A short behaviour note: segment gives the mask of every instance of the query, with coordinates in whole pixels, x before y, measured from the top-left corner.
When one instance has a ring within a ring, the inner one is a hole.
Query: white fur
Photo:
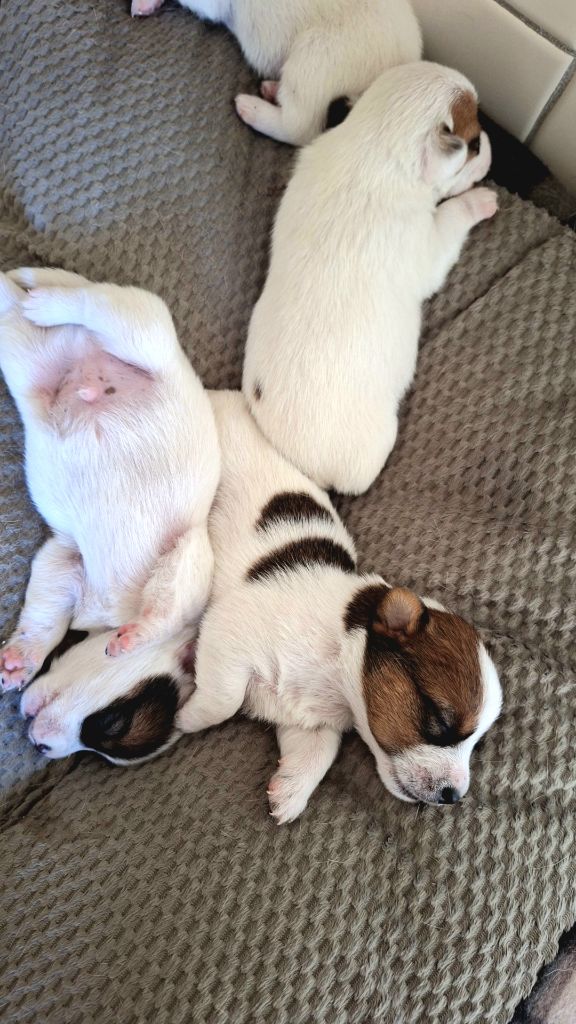
[[[238,115],[254,129],[278,140],[296,145],[306,144],[322,131],[329,105],[335,98],[346,97],[353,103],[385,68],[420,58],[421,38],[417,21],[408,0],[319,0],[180,0],[181,4],[203,18],[225,24],[235,35],[248,62],[266,81],[262,83],[262,98],[243,94],[236,97]],[[132,15],[149,15],[160,6],[163,0],[132,0]]]
[[[219,478],[219,446],[210,404],[200,382],[179,345],[170,314],[160,298],[138,289],[94,284],[62,271],[24,269],[0,277],[0,365],[25,427],[27,481],[33,501],[54,533],[34,558],[26,599],[15,633],[0,654],[0,672],[4,689],[26,684],[71,625],[80,629],[118,629],[107,645],[110,656],[131,650],[143,643],[168,637],[200,617],[210,592],[213,563],[206,522]]]
[[[467,146],[452,138],[455,148],[446,152],[442,145],[442,125],[452,126],[451,107],[461,93],[475,94],[472,86],[460,73],[422,61],[387,71],[370,87],[341,126],[325,134],[302,152],[276,217],[269,275],[250,322],[242,385],[252,413],[272,445],[321,486],[349,493],[365,492],[383,466],[396,440],[398,405],[414,374],[423,300],[441,287],[473,226],[496,212],[496,195],[485,188],[464,191],[486,174],[490,163],[490,144],[483,132],[479,155],[468,159]]]
[[[291,820],[303,811],[310,795],[335,759],[342,731],[355,726],[373,751],[382,780],[395,795],[402,795],[393,778],[399,778],[420,799],[435,800],[440,786],[452,785],[462,793],[467,787],[468,762],[473,745],[498,714],[500,690],[496,672],[484,648],[480,647],[485,709],[477,733],[457,748],[411,748],[408,762],[382,754],[368,726],[362,679],[366,634],[362,629],[345,630],[344,617],[349,602],[364,584],[385,582],[378,576],[360,576],[335,567],[315,564],[252,581],[246,574],[262,557],[303,536],[331,538],[353,556],[354,545],[325,494],[273,450],[251,419],[241,395],[231,392],[211,393],[223,456],[222,480],[210,518],[210,534],[216,558],[213,597],[201,625],[196,658],[196,689],[177,717],[178,728],[192,733],[222,722],[243,707],[248,714],[276,724],[282,760],[268,788],[272,813],[279,823]],[[263,509],[274,495],[288,491],[305,492],[333,514],[333,524],[322,519],[297,524],[281,521],[261,530],[256,525]]]

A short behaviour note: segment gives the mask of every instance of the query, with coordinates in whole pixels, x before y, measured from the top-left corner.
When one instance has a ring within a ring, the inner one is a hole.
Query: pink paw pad
[[[120,627],[115,635],[108,643],[106,650],[106,654],[111,657],[115,657],[121,654],[131,651],[136,645],[140,637],[139,632],[139,627],[137,623],[130,623]]]
[[[34,674],[38,666],[37,661],[30,655],[26,655],[17,645],[10,645],[0,651],[0,684],[5,691],[21,688]]]
[[[131,15],[134,17],[139,17],[148,16],[152,14],[162,6],[163,0],[132,0],[131,9]]]

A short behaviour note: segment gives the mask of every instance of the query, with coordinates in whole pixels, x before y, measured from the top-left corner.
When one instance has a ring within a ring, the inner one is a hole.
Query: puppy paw
[[[22,696],[20,704],[20,713],[24,719],[33,719],[50,703],[59,695],[55,692],[47,692],[44,682],[44,676],[38,682],[28,687]]]
[[[139,623],[130,623],[122,626],[118,629],[116,633],[109,641],[106,648],[106,654],[111,657],[116,657],[122,654],[130,652],[143,642],[143,637]]]
[[[162,6],[163,0],[132,0],[131,7],[131,17],[142,17],[151,15]]]
[[[73,322],[73,314],[70,301],[70,291],[57,288],[32,288],[22,301],[21,307],[24,317],[37,326],[44,327],[58,326]]]
[[[20,689],[28,683],[41,666],[41,660],[37,652],[20,641],[15,641],[0,649],[0,687],[4,692]]]
[[[263,80],[260,84],[260,95],[266,100],[272,103],[276,103],[279,86],[279,81],[269,80]]]
[[[310,790],[307,778],[300,773],[296,773],[282,767],[282,761],[280,766],[269,782],[267,793],[269,799],[270,813],[278,825],[284,824],[292,821],[299,817],[306,807],[308,802]]]
[[[470,215],[473,225],[490,218],[494,216],[498,208],[498,199],[496,193],[490,189],[483,187],[472,189],[462,195],[462,199],[466,205]]]
[[[240,94],[235,97],[235,103],[236,111],[241,120],[248,125],[254,125],[258,118],[258,106],[262,101],[253,96],[245,94]]]

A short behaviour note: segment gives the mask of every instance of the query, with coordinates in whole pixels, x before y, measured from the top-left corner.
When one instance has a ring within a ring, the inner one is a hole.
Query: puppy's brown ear
[[[373,630],[379,634],[400,641],[410,638],[424,625],[426,609],[419,597],[410,590],[399,587],[390,589],[384,596],[378,605],[376,617],[373,623]]]

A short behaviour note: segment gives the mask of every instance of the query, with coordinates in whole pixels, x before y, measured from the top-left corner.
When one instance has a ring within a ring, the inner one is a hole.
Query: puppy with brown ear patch
[[[222,722],[243,707],[249,715],[276,724],[281,760],[268,788],[271,810],[279,824],[296,818],[335,759],[342,732],[355,727],[373,752],[382,782],[400,800],[453,803],[469,789],[469,758],[475,744],[500,713],[501,693],[497,672],[476,631],[459,617],[403,588],[391,588],[380,576],[357,574],[354,544],[326,494],[279,455],[263,437],[237,392],[212,392],[211,397],[222,450],[222,479],[208,525],[216,561],[212,598],[200,628],[197,645],[195,690],[176,718],[177,727],[191,733]]]
[[[396,440],[398,405],[415,372],[422,302],[442,286],[473,226],[496,213],[496,194],[485,188],[471,189],[490,169],[490,143],[478,124],[476,91],[460,73],[428,62],[399,66],[384,73],[362,96],[343,124],[322,136],[302,152],[277,214],[268,278],[249,325],[242,388],[255,419],[273,445],[320,486],[354,494],[366,491],[382,468]]]

